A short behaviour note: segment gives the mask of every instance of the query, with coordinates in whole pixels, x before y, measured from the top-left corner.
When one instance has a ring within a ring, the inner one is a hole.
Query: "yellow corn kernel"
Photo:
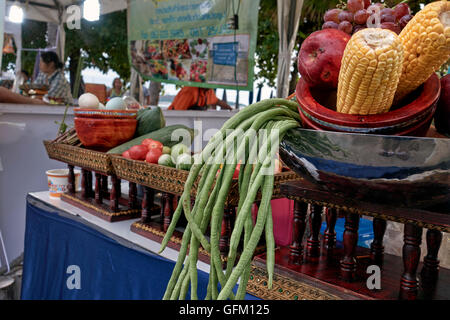
[[[436,1],[425,6],[423,10],[419,11],[415,16],[402,31],[399,36],[404,48],[405,59],[403,66],[402,73],[395,96],[395,101],[399,101],[416,89],[422,84],[447,61],[450,59],[450,1]]]
[[[339,76],[337,102],[337,111],[341,113],[362,115],[383,113],[389,111],[393,101],[396,88],[400,77],[403,64],[403,48],[397,34],[389,30],[376,28],[368,28],[360,31],[352,36],[345,49]],[[366,52],[362,58],[358,53],[363,51]],[[347,62],[354,61],[353,65]]]

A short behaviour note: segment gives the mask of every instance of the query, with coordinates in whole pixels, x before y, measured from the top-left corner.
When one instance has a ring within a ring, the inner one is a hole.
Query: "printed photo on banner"
[[[254,58],[256,43],[258,13],[253,9],[259,5],[259,0],[247,1],[242,1],[238,7],[233,7],[233,1],[176,0],[154,1],[143,1],[131,0],[129,7],[130,22],[129,35],[131,65],[147,80],[166,82],[184,86],[194,86],[210,88],[239,88],[244,90],[253,88]],[[239,28],[235,30],[230,21],[235,15],[246,18],[240,19]]]
[[[248,82],[248,74],[249,62],[248,58],[249,52],[249,40],[250,36],[247,34],[244,35],[215,37],[210,39],[209,50],[210,54],[209,55],[208,63],[211,67],[209,68],[207,78],[209,83],[225,85],[233,85],[246,86]]]

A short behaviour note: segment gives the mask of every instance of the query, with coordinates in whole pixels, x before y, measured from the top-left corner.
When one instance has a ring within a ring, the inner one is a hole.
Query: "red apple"
[[[448,74],[441,79],[441,93],[436,112],[434,117],[435,125],[437,131],[442,134],[450,134],[450,74]]]
[[[342,31],[335,29],[324,29],[313,33],[305,39],[300,49],[298,59],[298,68],[300,74],[311,87],[328,88],[337,88],[342,57],[346,46],[351,36]]]

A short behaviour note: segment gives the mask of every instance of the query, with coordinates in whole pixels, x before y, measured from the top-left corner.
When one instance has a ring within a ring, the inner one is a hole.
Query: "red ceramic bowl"
[[[296,92],[296,97],[299,104],[299,111],[304,127],[319,130],[358,133],[389,135],[414,136],[425,136],[430,126],[440,94],[441,85],[437,75],[433,74],[425,83],[396,106],[393,106],[389,112],[383,114],[373,115],[352,115],[339,113],[335,111],[336,98],[336,91],[317,91],[310,89],[304,80],[300,79],[297,85]]]
[[[101,151],[106,151],[132,139],[137,128],[136,111],[122,110],[101,110],[79,109],[75,109],[76,116],[74,120],[75,127],[78,137],[85,147]],[[93,111],[90,118],[88,113],[83,113]]]

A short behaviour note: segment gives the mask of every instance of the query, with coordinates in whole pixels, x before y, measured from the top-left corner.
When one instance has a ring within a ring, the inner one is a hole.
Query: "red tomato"
[[[145,159],[146,162],[150,163],[157,164],[158,162],[159,157],[162,155],[162,150],[161,150],[158,148],[151,148],[150,151],[147,152]]]
[[[148,151],[148,148],[145,146],[141,145],[137,145],[130,148],[128,151],[131,159],[136,160],[144,160]]]
[[[149,138],[148,139],[144,139],[141,144],[142,145],[143,145],[147,146],[155,140]]]
[[[126,151],[121,155],[126,158],[131,159],[130,155],[128,150]]]
[[[152,139],[146,139],[140,144],[147,146],[148,150],[150,150],[154,148],[160,149],[162,152],[163,146],[164,145],[160,142]]]

